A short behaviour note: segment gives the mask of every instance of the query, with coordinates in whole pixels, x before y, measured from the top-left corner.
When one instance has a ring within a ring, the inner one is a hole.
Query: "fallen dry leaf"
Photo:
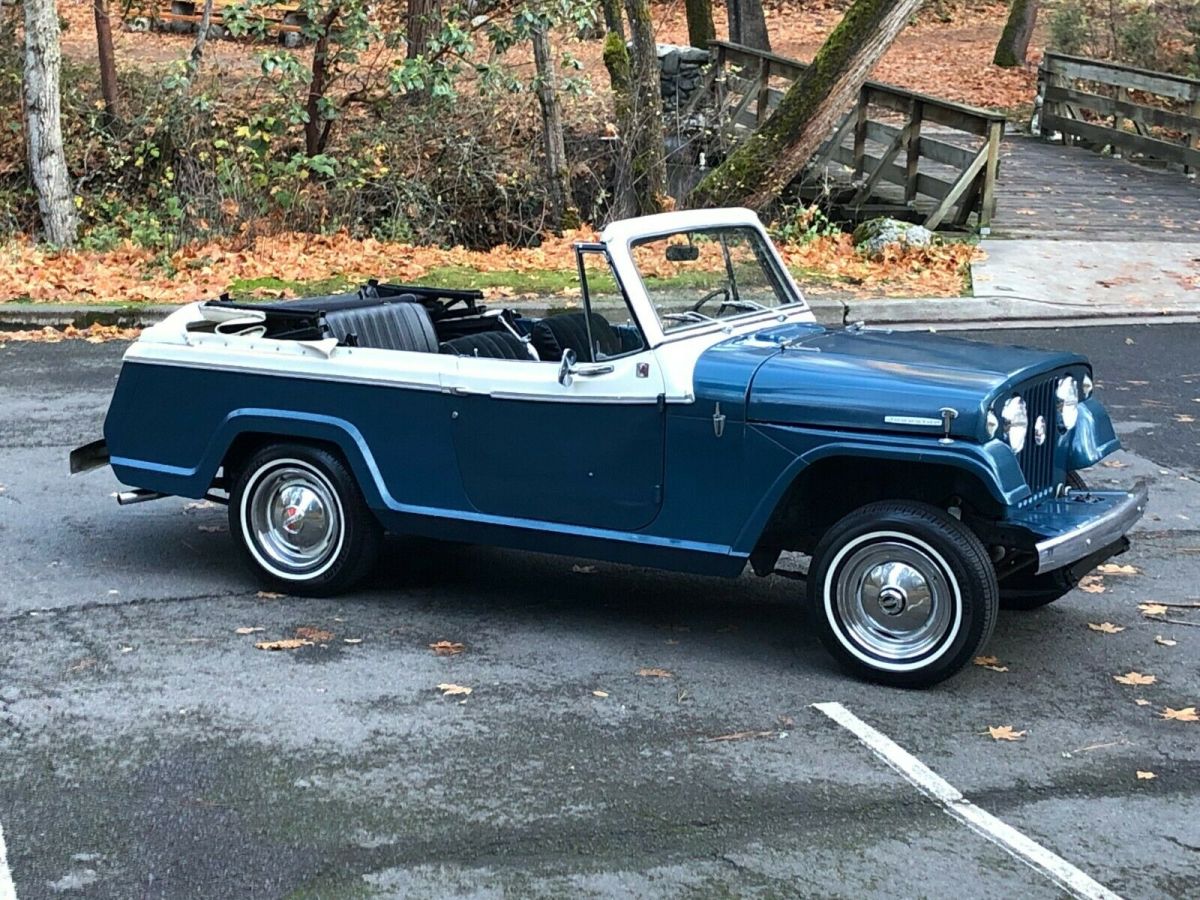
[[[295,635],[299,638],[315,643],[327,643],[333,639],[333,633],[326,630],[310,626],[302,626],[295,629]]]
[[[235,629],[235,633],[239,635],[248,635],[250,634],[264,631],[266,629],[260,627],[243,626],[245,627],[239,627]]]
[[[1200,715],[1198,715],[1195,707],[1188,707],[1180,709],[1174,709],[1169,707],[1165,707],[1160,715],[1164,719],[1188,722],[1193,722],[1200,721]]]
[[[285,597],[285,594],[281,593],[266,591],[258,591],[256,595],[258,599],[270,600],[281,599]]]
[[[453,642],[446,640],[441,640],[434,643],[428,644],[429,648],[438,656],[446,656],[459,654],[465,650],[465,645],[458,642]]]
[[[1117,460],[1106,460],[1100,463],[1102,466],[1115,469],[1128,467],[1128,464]]]
[[[1151,771],[1141,770],[1136,770],[1136,776],[1138,780],[1151,780],[1157,777],[1155,773]]]
[[[1138,608],[1146,617],[1162,616],[1166,614],[1168,609],[1165,605],[1154,603],[1139,604]]]
[[[708,742],[725,742],[736,741],[760,738],[773,738],[779,735],[778,731],[768,730],[763,731],[742,731],[706,738]]]
[[[1155,638],[1155,643],[1167,647],[1173,647],[1177,645],[1177,641],[1172,639],[1166,638],[1158,634]]]
[[[1116,682],[1127,685],[1148,685],[1156,683],[1157,679],[1154,675],[1140,673],[1135,671],[1131,671],[1123,675],[1114,675],[1113,678]]]
[[[1089,593],[1103,593],[1106,589],[1102,577],[1094,575],[1086,575],[1080,582],[1078,586],[1082,591]]]
[[[1173,419],[1179,423],[1187,424],[1194,423],[1196,420],[1194,416],[1183,414],[1176,414]]]
[[[1146,706],[1150,705],[1150,701],[1142,698],[1138,698],[1134,700],[1136,705],[1141,706]]]
[[[593,690],[592,695],[596,697],[601,699],[609,697],[609,693],[605,691],[601,690]]]
[[[1120,626],[1106,621],[1101,623],[1087,623],[1088,628],[1095,631],[1107,634],[1115,634],[1125,630],[1125,626]]]
[[[662,668],[648,667],[638,668],[635,674],[644,677],[669,678],[673,677],[673,673],[668,670]]]
[[[299,638],[291,638],[272,641],[261,641],[256,643],[255,647],[261,650],[276,651],[297,649],[301,647],[313,645],[311,641]]]
[[[990,735],[994,740],[1001,741],[1018,741],[1023,739],[1028,732],[1024,730],[1018,731],[1014,730],[1013,726],[1006,725],[1004,726],[989,726],[986,733]]]
[[[1009,671],[1008,667],[1000,665],[998,658],[990,656],[980,656],[974,658],[973,663],[978,666],[997,672],[1003,673]]]
[[[361,644],[364,640],[361,638],[344,638],[343,641],[346,644],[354,645]]]
[[[1140,574],[1140,570],[1131,565],[1120,565],[1111,563],[1107,563],[1098,567],[1096,571],[1104,575],[1135,575]]]
[[[443,696],[467,696],[471,694],[473,690],[472,688],[451,683],[442,683],[437,685],[437,689],[443,692]]]

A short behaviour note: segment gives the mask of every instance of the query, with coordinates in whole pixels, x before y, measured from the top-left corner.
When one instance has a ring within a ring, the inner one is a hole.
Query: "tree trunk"
[[[874,64],[885,52],[920,5],[922,0],[855,0],[820,49],[811,64],[791,86],[770,118],[694,189],[688,199],[691,206],[743,204],[759,210],[767,206],[797,176],[854,101]]]
[[[648,0],[624,0],[633,44],[630,65],[628,129],[622,125],[622,137],[629,152],[629,171],[637,213],[643,215],[661,211],[666,203],[666,172],[660,79],[656,45]]]
[[[1039,0],[1013,0],[1006,24],[996,48],[993,61],[995,65],[1005,67],[1016,67],[1025,65],[1028,47],[1036,22],[1039,6]]]
[[[119,111],[113,42],[111,26],[109,15],[108,0],[93,0],[93,10],[97,44],[100,81],[106,116],[109,123],[119,119]]]
[[[729,41],[769,52],[771,48],[761,0],[726,0],[729,28]]]
[[[425,52],[430,40],[441,26],[441,7],[440,0],[408,0],[407,21],[407,42],[406,55],[408,59],[416,58]]]
[[[332,128],[333,119],[322,120],[321,103],[327,86],[329,42],[329,31],[340,14],[340,5],[335,4],[329,11],[321,22],[320,35],[314,47],[311,75],[306,102],[305,143],[307,156],[312,157],[323,152]]]
[[[607,31],[603,47],[603,60],[609,75],[614,104],[614,109],[620,141],[613,182],[613,197],[608,210],[611,219],[620,219],[632,215],[635,208],[630,160],[631,155],[629,142],[635,129],[632,112],[630,59],[624,36],[623,17],[619,0],[603,0],[604,11]]]
[[[609,34],[615,34],[624,47],[625,38],[621,0],[602,0],[603,15],[606,29]]]
[[[198,74],[202,63],[204,49],[210,27],[213,4],[213,0],[205,0],[200,22],[197,28],[196,37],[187,66],[189,79],[194,80]]]
[[[40,214],[46,240],[54,245],[67,246],[74,244],[77,233],[77,219],[71,183],[63,149],[59,85],[61,58],[58,17],[54,0],[24,0],[25,49],[23,98],[30,175],[38,197]]]
[[[686,13],[688,28],[689,44],[694,47],[707,50],[710,41],[716,38],[715,26],[713,20],[712,5],[711,0],[685,0]]]
[[[537,81],[537,94],[542,114],[543,136],[553,231],[559,234],[565,228],[579,227],[579,216],[572,203],[569,173],[565,149],[561,103],[559,99],[551,45],[546,30],[540,27],[533,30],[531,39],[533,47]]]

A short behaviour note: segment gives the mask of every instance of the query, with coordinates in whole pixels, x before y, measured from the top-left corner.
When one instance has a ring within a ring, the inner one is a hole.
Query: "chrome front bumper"
[[[1148,499],[1148,490],[1145,484],[1139,482],[1134,489],[1093,517],[1080,522],[1070,529],[1035,543],[1038,565],[1036,570],[1038,574],[1062,568],[1120,541],[1144,513]],[[1096,496],[1111,496],[1109,492],[1095,492]],[[1081,496],[1087,496],[1089,492],[1080,492]]]

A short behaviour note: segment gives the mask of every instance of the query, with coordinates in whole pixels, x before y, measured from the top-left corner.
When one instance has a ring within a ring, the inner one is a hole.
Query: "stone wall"
[[[710,60],[710,52],[692,47],[659,43],[657,47],[661,93],[665,114],[669,116],[686,109],[694,93],[702,86],[704,71]]]

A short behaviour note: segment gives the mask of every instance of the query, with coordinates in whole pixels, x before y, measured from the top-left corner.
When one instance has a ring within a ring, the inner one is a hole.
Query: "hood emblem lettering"
[[[958,410],[947,407],[940,410],[938,418],[924,416],[884,415],[884,423],[889,424],[911,426],[934,427],[942,427],[943,435],[939,441],[943,443],[952,443],[950,436],[952,421],[958,417]]]
[[[717,438],[721,438],[724,432],[726,417],[721,411],[720,403],[716,403],[714,413],[712,418],[713,422],[714,433]]]
[[[940,426],[944,423],[941,418],[924,417],[916,416],[888,415],[884,417],[884,422],[889,424],[936,427]]]

